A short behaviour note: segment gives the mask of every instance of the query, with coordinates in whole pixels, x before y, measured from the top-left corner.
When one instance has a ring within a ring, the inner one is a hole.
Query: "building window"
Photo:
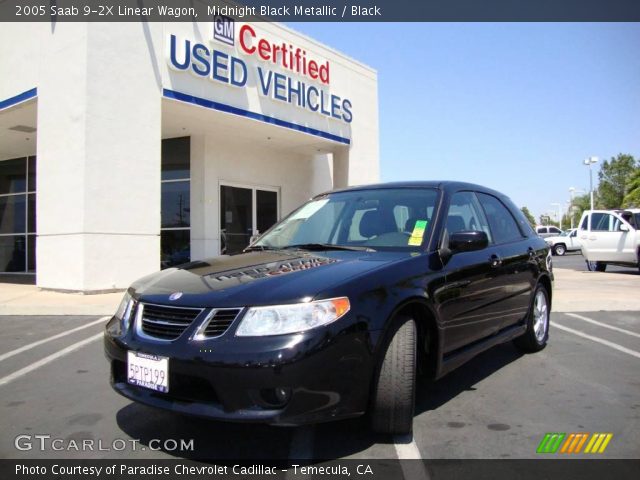
[[[36,208],[35,182],[36,174],[36,164],[35,157],[24,157],[0,161],[0,272],[25,273],[35,272],[36,266],[35,250],[36,240],[35,216]]]
[[[166,268],[188,262],[190,261],[190,137],[182,137],[162,140],[161,203],[161,268]]]

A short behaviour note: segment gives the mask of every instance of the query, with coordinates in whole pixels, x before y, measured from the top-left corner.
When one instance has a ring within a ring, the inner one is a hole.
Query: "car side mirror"
[[[482,231],[461,231],[450,234],[449,238],[449,248],[453,253],[457,253],[482,250],[487,247],[489,243],[487,234]]]
[[[629,227],[625,224],[620,224],[619,229],[619,231],[627,232],[629,231]]]

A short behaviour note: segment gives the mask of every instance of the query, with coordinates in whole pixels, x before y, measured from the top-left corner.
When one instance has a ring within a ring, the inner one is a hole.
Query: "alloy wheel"
[[[536,339],[539,343],[543,342],[548,328],[549,314],[547,300],[545,293],[541,290],[538,290],[534,301],[533,314],[533,327]]]

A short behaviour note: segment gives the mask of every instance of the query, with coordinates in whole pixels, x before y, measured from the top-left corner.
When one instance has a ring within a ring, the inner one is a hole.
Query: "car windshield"
[[[360,190],[331,193],[314,198],[273,227],[248,249],[278,249],[291,248],[324,249],[418,249],[430,231],[432,215],[439,197],[438,190],[431,188],[385,188],[383,189]]]

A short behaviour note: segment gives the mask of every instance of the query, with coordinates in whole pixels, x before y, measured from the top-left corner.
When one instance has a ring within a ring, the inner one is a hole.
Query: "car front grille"
[[[193,308],[173,307],[149,304],[143,304],[142,314],[140,321],[140,328],[145,335],[164,340],[173,340],[177,338],[190,326],[197,316],[201,313],[203,309],[197,308]]]
[[[209,338],[221,336],[226,332],[233,322],[238,316],[241,311],[240,307],[232,309],[218,309],[214,310],[201,330],[201,338]]]

